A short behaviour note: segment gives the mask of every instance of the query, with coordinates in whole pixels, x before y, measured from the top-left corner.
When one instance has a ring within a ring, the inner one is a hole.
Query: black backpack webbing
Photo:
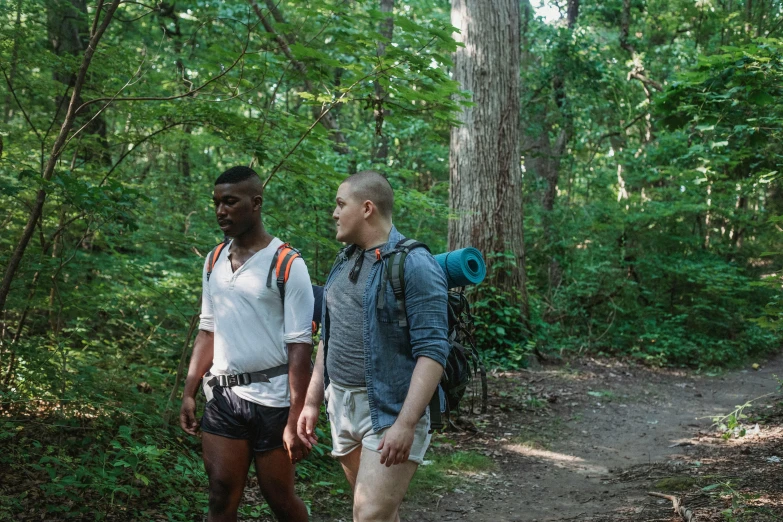
[[[412,239],[404,239],[397,243],[395,247],[388,256],[389,258],[387,272],[387,277],[392,286],[393,291],[397,302],[399,327],[408,327],[405,302],[404,262],[410,251],[416,248],[421,247],[425,248],[429,253],[429,249],[426,244]],[[378,299],[378,307],[383,309],[384,303],[384,299]]]

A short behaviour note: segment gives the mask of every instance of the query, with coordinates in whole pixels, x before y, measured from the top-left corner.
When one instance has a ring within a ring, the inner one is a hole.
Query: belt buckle
[[[238,376],[234,374],[230,375],[228,375],[227,382],[228,387],[233,387],[238,385],[239,384],[238,380]]]

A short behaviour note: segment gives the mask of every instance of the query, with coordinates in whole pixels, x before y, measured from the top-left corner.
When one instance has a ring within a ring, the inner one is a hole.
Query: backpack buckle
[[[233,374],[227,376],[227,386],[229,387],[233,387],[239,385],[239,381],[238,377],[240,376]]]

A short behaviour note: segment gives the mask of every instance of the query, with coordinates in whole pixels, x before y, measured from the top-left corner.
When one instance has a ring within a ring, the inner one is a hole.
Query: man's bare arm
[[[284,435],[284,441],[292,462],[296,462],[306,456],[309,452],[309,448],[297,437],[297,422],[304,406],[310,379],[310,363],[312,355],[312,345],[303,343],[288,344],[289,383],[291,399],[288,421]]]
[[[303,410],[300,416],[297,431],[299,437],[309,449],[318,442],[315,433],[315,426],[317,422],[320,406],[324,399],[324,366],[323,341],[321,341],[318,346],[316,358]]]
[[[198,427],[195,417],[195,397],[203,376],[209,369],[212,365],[213,361],[214,347],[214,333],[204,330],[200,330],[196,338],[186,378],[180,415],[180,423],[183,430],[192,435],[196,435]]]

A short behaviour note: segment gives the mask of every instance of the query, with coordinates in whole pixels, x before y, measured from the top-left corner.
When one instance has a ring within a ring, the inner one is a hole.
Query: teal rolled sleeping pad
[[[486,275],[486,266],[481,252],[475,248],[471,247],[461,249],[436,255],[434,257],[446,275],[447,283],[449,288],[461,287],[482,282]]]

